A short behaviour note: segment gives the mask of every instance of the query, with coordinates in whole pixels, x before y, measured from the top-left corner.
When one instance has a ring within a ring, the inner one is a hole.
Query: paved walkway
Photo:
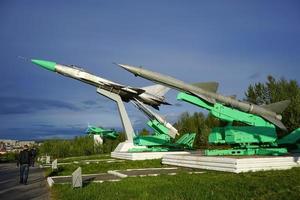
[[[90,174],[82,175],[82,179],[83,183],[96,182],[101,183],[107,181],[119,181],[123,178],[130,177],[143,177],[148,176],[169,175],[175,175],[180,172],[185,171],[189,174],[196,174],[205,173],[204,171],[192,170],[187,168],[169,167],[170,168],[165,167],[163,168],[146,168],[138,169],[116,170],[110,170],[106,173],[94,174]],[[51,184],[72,184],[72,176],[68,175],[70,176],[55,176],[51,177]]]
[[[3,200],[27,200],[31,199],[36,200],[46,200],[50,199],[49,190],[47,183],[42,170],[37,167],[31,168],[30,167],[29,172],[28,185],[19,184],[19,168],[17,168],[15,163],[6,163],[4,164],[0,164],[0,199]]]

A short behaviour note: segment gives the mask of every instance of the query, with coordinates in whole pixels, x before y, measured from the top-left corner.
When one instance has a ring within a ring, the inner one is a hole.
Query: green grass
[[[110,155],[108,154],[96,154],[98,155],[82,156],[74,157],[62,158],[58,159],[58,162],[62,162],[60,163],[67,162],[79,161],[90,160],[105,159],[111,159]]]
[[[84,163],[73,164],[63,165],[59,166],[57,171],[52,172],[50,168],[46,169],[46,175],[49,176],[71,175],[73,171],[74,171],[79,167],[83,168],[82,169],[82,173],[85,174],[89,174],[106,172],[109,170],[114,170],[134,168],[138,168],[157,167],[162,167],[161,163],[161,160],[155,160],[135,161],[131,161],[125,160],[127,161],[109,163],[103,162],[86,164]]]
[[[232,200],[237,199],[252,199],[271,200],[279,199],[283,200],[288,199],[300,199],[300,168],[295,168],[290,170],[247,173],[235,174],[231,173],[215,172],[210,171],[203,174],[194,174],[190,175],[183,172],[175,176],[162,175],[155,177],[131,178],[126,178],[119,182],[91,183],[80,189],[72,189],[70,185],[56,185],[51,189],[55,199],[73,200],[80,199],[96,200],[101,199],[143,199],[166,199],[179,200],[183,199],[187,200],[192,199],[228,199]]]
[[[91,183],[80,189],[72,189],[70,185],[55,185],[51,190],[54,199],[109,199],[170,199],[174,200],[185,199],[251,199],[271,200],[278,199],[300,199],[300,168],[294,168],[290,170],[259,172],[235,174],[231,173],[208,171],[203,174],[187,174],[183,168],[178,175],[174,176],[163,175],[155,177],[131,178],[126,178],[118,182]],[[83,174],[100,173],[110,170],[116,170],[134,168],[163,167],[160,163],[160,160],[147,160],[143,161],[128,161],[112,163],[103,162],[87,164],[82,163],[59,166],[59,170],[55,173],[51,172],[51,169],[47,169],[47,175],[70,175],[77,167],[81,166]],[[95,155],[93,156],[75,157],[62,159],[58,162],[69,162],[96,159],[107,159],[111,157],[104,155]]]

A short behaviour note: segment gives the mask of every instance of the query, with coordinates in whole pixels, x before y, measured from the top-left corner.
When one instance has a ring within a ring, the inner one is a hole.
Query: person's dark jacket
[[[36,156],[36,150],[35,149],[31,149],[30,151],[32,159],[33,158],[37,157]]]
[[[23,164],[30,164],[31,154],[29,150],[25,149],[26,150],[22,150],[19,155],[18,164],[22,165]]]

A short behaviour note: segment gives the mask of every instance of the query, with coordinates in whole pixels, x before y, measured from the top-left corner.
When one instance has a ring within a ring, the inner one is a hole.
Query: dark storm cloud
[[[4,129],[0,130],[2,134],[0,136],[1,139],[9,138],[12,139],[18,139],[25,140],[29,139],[40,140],[54,138],[59,138],[70,139],[76,136],[82,136],[86,134],[84,134],[84,130],[83,128],[79,128],[59,127],[43,127],[45,128],[39,127],[35,127],[33,128],[12,128]]]
[[[111,107],[114,107],[111,105],[111,101],[110,101],[107,99],[98,99],[96,100],[87,100],[81,101],[82,106],[81,104],[82,109],[100,109],[98,108],[103,109],[101,110],[105,112],[111,110]],[[106,108],[109,108],[107,111]]]
[[[47,128],[52,128],[56,126],[48,124],[44,124],[40,123],[42,124],[34,124],[33,127]]]
[[[87,101],[82,101],[82,104],[91,106],[92,105],[97,105],[98,102],[97,102],[93,100],[85,100]]]
[[[64,109],[74,111],[78,111],[81,109],[80,108],[70,103],[63,101],[58,100],[38,99],[34,99],[18,97],[0,97],[0,114],[2,115],[17,114],[23,114],[34,113],[45,110]]]

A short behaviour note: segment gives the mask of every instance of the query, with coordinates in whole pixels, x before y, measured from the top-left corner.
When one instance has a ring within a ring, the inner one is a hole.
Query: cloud
[[[44,135],[38,136],[34,139],[38,140],[42,140],[55,139],[73,139],[75,137],[80,135],[72,134],[55,134],[53,135]]]
[[[24,128],[15,128],[1,129],[0,132],[0,137],[1,139],[5,138],[18,139],[24,140],[31,139],[37,140],[55,138],[59,138],[70,139],[75,137],[76,136],[84,136],[85,134],[84,128],[80,128],[62,127],[46,127],[38,126],[40,127]]]
[[[46,110],[63,109],[74,111],[78,111],[82,109],[70,103],[63,101],[58,100],[40,99],[34,99],[18,97],[0,97],[0,115],[21,114],[28,114]]]
[[[181,114],[182,113],[169,113],[163,116],[163,118],[167,121],[172,124],[178,121],[178,119]]]
[[[33,124],[33,127],[46,128],[52,128],[56,126],[49,124],[44,124],[40,123],[42,124]]]
[[[174,103],[176,104],[172,104],[177,107],[182,107],[182,104],[180,103]]]
[[[254,72],[256,73],[251,74],[248,78],[251,80],[259,78],[261,74],[258,72]]]
[[[82,106],[81,104],[82,109],[98,109],[100,108],[102,112],[110,112],[112,108],[111,103],[112,101],[107,100],[109,99],[98,99],[96,100],[87,100],[81,101]]]
[[[88,106],[92,105],[96,105],[99,103],[97,101],[91,100],[84,100],[86,101],[82,101],[82,104],[86,105],[90,105]]]

